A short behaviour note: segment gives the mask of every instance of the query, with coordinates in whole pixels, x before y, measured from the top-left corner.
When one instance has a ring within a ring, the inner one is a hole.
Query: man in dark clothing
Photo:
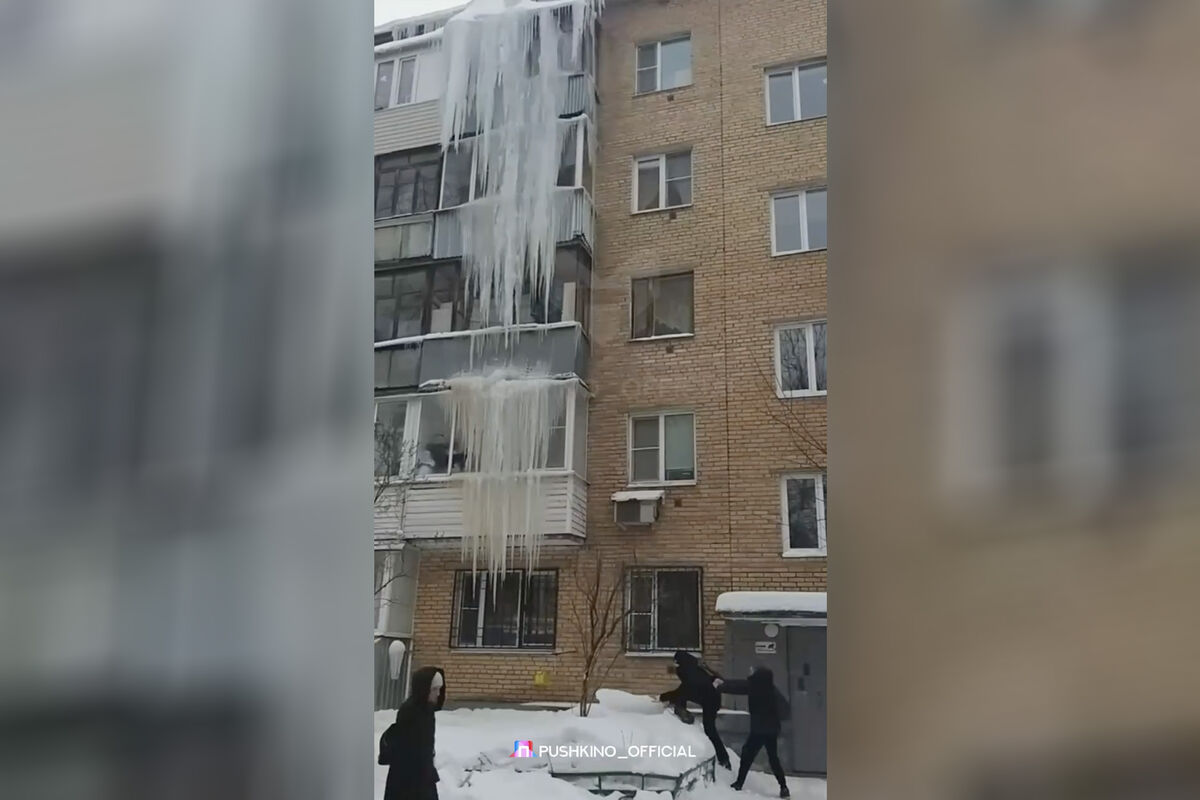
[[[771,769],[780,786],[780,797],[787,798],[789,794],[784,773],[777,753],[777,741],[781,728],[781,720],[790,715],[790,704],[774,684],[772,671],[763,666],[754,669],[747,680],[718,680],[714,683],[722,693],[747,695],[750,715],[750,734],[742,748],[737,779],[731,786],[740,791],[751,766],[760,749],[765,748]]]
[[[438,794],[436,785],[439,777],[434,766],[435,712],[442,707],[445,697],[444,671],[436,667],[424,667],[413,674],[410,695],[398,709],[395,722],[385,730],[380,741],[379,764],[389,766],[384,800],[437,800]]]
[[[716,716],[720,706],[720,694],[714,686],[714,680],[720,677],[685,650],[677,650],[674,657],[675,673],[680,681],[680,686],[659,696],[660,701],[670,703],[675,709],[678,716],[687,723],[692,722],[686,708],[687,701],[694,702],[701,706],[702,712],[703,730],[714,746],[718,763],[727,769],[731,766],[727,751],[716,728]]]

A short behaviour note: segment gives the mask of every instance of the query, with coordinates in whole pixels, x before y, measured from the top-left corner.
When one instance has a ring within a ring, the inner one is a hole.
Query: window
[[[782,193],[771,197],[772,255],[780,255],[822,249],[826,247],[827,192],[824,188],[805,191]]]
[[[459,139],[455,146],[451,146],[446,150],[441,199],[441,209],[450,208],[467,203],[485,194],[485,176],[477,168],[474,138]]]
[[[826,392],[826,322],[817,322],[781,327],[776,330],[775,351],[775,367],[778,395],[782,397],[822,394]]]
[[[419,477],[442,476],[464,472],[469,466],[462,433],[452,412],[446,392],[411,396],[379,398],[376,402],[376,475],[390,477]],[[554,394],[549,407],[549,439],[544,469],[563,469],[567,464],[566,443],[570,414],[587,416],[586,401],[571,402],[579,396],[570,386],[565,386],[566,392]],[[585,440],[576,440],[577,453],[573,462],[583,460],[578,452],[585,448]],[[572,420],[575,430],[579,430],[577,421]],[[390,351],[376,351],[386,355]]]
[[[631,335],[634,339],[693,334],[693,274],[689,273],[636,279],[632,283],[631,322]]]
[[[795,121],[812,119],[826,116],[827,70],[825,63],[768,71],[766,79],[767,122],[771,125]]]
[[[691,412],[667,413],[631,417],[629,438],[630,454],[630,482],[635,483],[690,482],[696,479],[694,424],[694,416]]]
[[[691,44],[689,34],[675,39],[638,45],[636,60],[636,93],[640,94],[686,86],[692,82],[691,65]]]
[[[555,570],[509,571],[502,577],[494,577],[482,572],[472,575],[471,571],[459,571],[456,576],[451,637],[451,646],[458,648],[554,648],[557,607],[557,574]],[[489,585],[489,581],[500,581],[496,586]]]
[[[394,105],[403,105],[413,102],[416,79],[416,70],[417,60],[415,56],[396,60],[388,60],[377,64],[374,110],[382,110]]]
[[[658,155],[641,158],[635,160],[634,211],[644,211],[690,205],[692,201],[692,174],[691,151],[681,153]]]
[[[826,555],[826,528],[827,476],[823,473],[807,475],[789,475],[782,478],[782,529],[784,555]]]
[[[441,158],[436,149],[421,152],[385,155],[376,158],[375,167],[376,206],[374,218],[379,219],[431,211],[437,208]]]
[[[701,646],[701,570],[694,568],[635,568],[626,573],[626,608],[628,612],[626,627],[626,651],[637,652],[673,651],[678,649],[698,651]]]
[[[442,264],[376,275],[375,281],[375,342],[393,339],[467,329],[468,317],[464,305],[459,264]]]
[[[407,462],[404,444],[405,440],[405,428],[409,403],[407,399],[382,400],[376,404],[375,425],[375,476],[380,477],[397,477],[407,473]]]

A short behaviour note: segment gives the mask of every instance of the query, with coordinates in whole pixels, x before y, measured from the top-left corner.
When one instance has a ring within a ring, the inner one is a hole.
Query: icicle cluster
[[[570,54],[571,64],[582,63],[585,36],[591,34],[603,0],[476,0],[446,23],[442,43],[447,70],[441,137],[443,148],[457,147],[463,136],[479,131],[474,138],[477,184],[485,193],[459,210],[467,291],[478,299],[483,325],[514,325],[516,309],[526,277],[547,296],[552,282],[559,212],[554,198],[557,173],[565,139],[573,132],[572,121],[559,119],[567,96],[569,71],[559,64],[559,53]],[[570,26],[559,25],[561,16],[569,13]]]
[[[463,556],[470,552],[473,568],[479,568],[481,559],[490,574],[503,574],[509,567],[510,555],[524,554],[528,568],[536,564],[543,532],[543,510],[546,505],[539,472],[548,462],[552,420],[557,410],[564,409],[569,382],[544,377],[532,378],[503,369],[484,375],[466,375],[449,379],[449,405],[455,417],[457,445],[467,452],[463,483]]]

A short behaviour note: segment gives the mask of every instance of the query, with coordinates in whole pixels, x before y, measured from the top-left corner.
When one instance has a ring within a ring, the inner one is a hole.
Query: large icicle
[[[449,402],[455,421],[457,445],[467,452],[463,480],[463,555],[470,553],[474,569],[482,562],[490,574],[503,574],[509,567],[510,555],[524,554],[527,568],[536,564],[544,529],[543,514],[545,502],[540,473],[548,464],[552,422],[557,412],[566,408],[568,381],[544,377],[532,377],[510,370],[498,370],[485,375],[466,375],[449,379]]]
[[[446,24],[442,42],[447,70],[441,137],[443,147],[457,147],[462,137],[475,132],[476,183],[485,194],[459,209],[466,290],[478,298],[483,324],[511,326],[526,277],[547,296],[551,287],[560,210],[554,199],[557,174],[565,137],[572,132],[571,120],[560,120],[568,92],[568,79],[586,57],[585,39],[592,35],[602,0],[476,0]],[[560,53],[568,58],[568,70],[560,64]]]

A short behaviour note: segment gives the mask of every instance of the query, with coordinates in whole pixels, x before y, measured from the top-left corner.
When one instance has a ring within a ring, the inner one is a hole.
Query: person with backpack
[[[440,668],[431,666],[418,669],[412,677],[410,694],[397,711],[395,722],[386,729],[380,739],[378,763],[389,767],[383,800],[437,800],[438,794],[436,785],[440,778],[434,766],[435,712],[442,708],[445,697],[444,671]]]
[[[691,724],[693,718],[686,708],[688,701],[701,705],[702,712],[703,730],[713,745],[718,763],[727,770],[731,768],[729,757],[716,726],[716,716],[720,706],[720,695],[713,682],[720,679],[719,675],[686,651],[677,650],[674,656],[674,671],[680,682],[679,688],[660,694],[659,700],[674,707],[676,715],[687,724]]]
[[[747,680],[715,680],[714,685],[720,693],[747,695],[750,717],[750,733],[741,750],[738,775],[732,786],[736,790],[741,790],[750,768],[760,749],[766,749],[770,767],[780,787],[780,798],[790,797],[783,769],[778,756],[777,744],[782,720],[791,714],[790,704],[774,684],[772,671],[764,667],[755,667]]]

